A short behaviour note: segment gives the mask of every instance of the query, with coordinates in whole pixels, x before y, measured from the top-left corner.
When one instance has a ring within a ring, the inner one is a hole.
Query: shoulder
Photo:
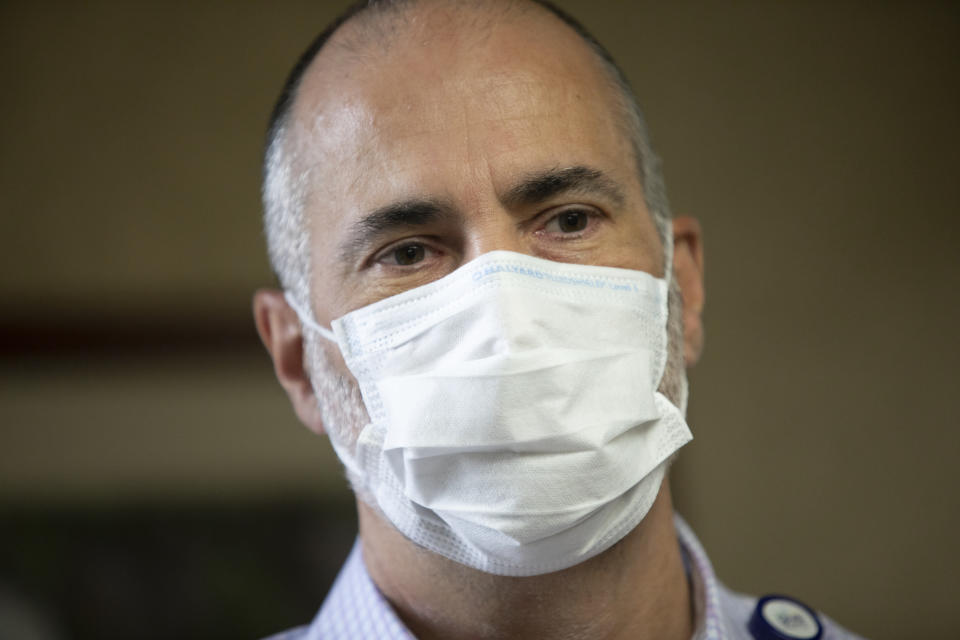
[[[727,632],[726,637],[732,640],[763,640],[767,638],[819,638],[819,640],[865,640],[860,636],[845,629],[830,618],[802,602],[787,596],[775,595],[756,597],[737,593],[720,584],[718,592],[720,612]],[[790,632],[790,625],[794,625],[795,633]],[[819,626],[820,636],[815,634]],[[776,634],[778,626],[781,635]]]

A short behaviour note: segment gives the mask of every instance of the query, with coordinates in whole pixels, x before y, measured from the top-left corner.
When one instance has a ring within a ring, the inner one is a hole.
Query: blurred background
[[[273,285],[260,231],[259,163],[266,118],[289,67],[314,34],[347,3],[6,2],[0,3],[0,306],[0,636],[15,638],[251,638],[310,621],[352,543],[355,527],[351,498],[329,446],[297,423],[255,334],[249,308],[254,288]],[[608,2],[560,1],[609,47],[635,85],[662,157],[675,211],[700,217],[706,234],[707,352],[691,376],[690,423],[695,436],[674,470],[677,506],[698,532],[722,579],[737,591],[790,593],[873,639],[955,638],[960,436],[956,414],[960,265],[958,258],[960,15],[957,3],[773,3]]]

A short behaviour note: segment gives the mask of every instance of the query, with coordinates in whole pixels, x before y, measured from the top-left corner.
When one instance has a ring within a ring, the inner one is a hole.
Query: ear
[[[704,331],[702,321],[702,313],[705,301],[704,278],[704,262],[700,223],[695,219],[686,215],[673,218],[674,253],[673,262],[675,277],[683,298],[684,350],[685,365],[691,368],[699,359],[704,345]]]
[[[314,391],[303,363],[303,343],[301,326],[295,311],[289,306],[280,290],[262,289],[255,292],[253,300],[253,311],[257,330],[264,345],[272,358],[276,376],[287,394],[299,419],[311,430],[319,434],[324,433],[323,425]]]

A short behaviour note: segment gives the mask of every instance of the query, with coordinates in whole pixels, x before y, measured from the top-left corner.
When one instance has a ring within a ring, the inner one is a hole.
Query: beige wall
[[[730,4],[569,2],[560,3],[581,17],[612,50],[636,86],[662,156],[675,211],[700,216],[707,236],[707,354],[693,373],[690,422],[696,437],[674,470],[678,503],[700,534],[722,577],[733,587],[750,592],[788,591],[826,610],[848,626],[876,638],[952,638],[958,567],[954,531],[960,523],[957,420],[953,412],[958,345],[957,172],[960,166],[958,11],[948,3],[744,3]],[[0,194],[0,326],[6,355],[0,362],[0,501],[7,503],[163,498],[230,499],[343,489],[327,445],[297,425],[251,332],[248,303],[253,288],[271,283],[259,233],[258,158],[266,116],[288,67],[313,34],[342,4],[211,3],[5,3],[0,6]]]

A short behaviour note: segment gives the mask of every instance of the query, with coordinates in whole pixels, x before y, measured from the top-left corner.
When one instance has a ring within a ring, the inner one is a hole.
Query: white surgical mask
[[[391,523],[412,541],[449,559],[495,575],[528,576],[564,569],[599,554],[621,539],[645,517],[658,493],[668,458],[692,437],[681,413],[658,389],[667,360],[667,282],[642,271],[554,262],[511,252],[488,252],[439,280],[358,309],[332,322],[333,332],[318,325],[288,297],[304,324],[336,343],[358,384],[371,421],[359,434],[354,451],[335,445],[338,455]]]

